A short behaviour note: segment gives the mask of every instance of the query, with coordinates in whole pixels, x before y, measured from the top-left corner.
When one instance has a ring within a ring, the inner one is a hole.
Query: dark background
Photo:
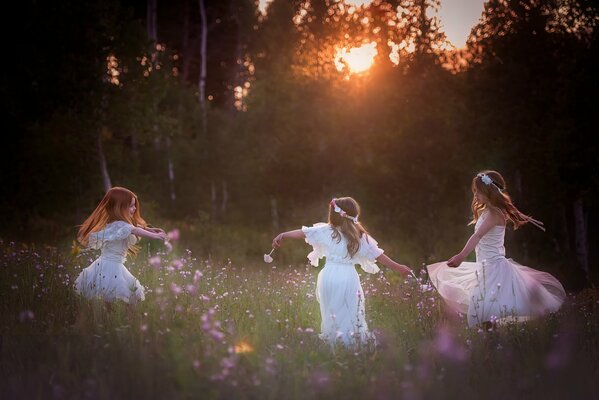
[[[147,8],[153,2],[104,0],[43,2],[27,0],[19,2],[3,28],[5,57],[1,78],[4,130],[1,160],[0,238],[69,247],[79,225],[106,192],[100,165],[104,157],[111,184],[128,187],[139,195],[144,215],[152,223],[181,228],[186,246],[214,256],[260,257],[276,231],[323,220],[330,197],[352,195],[362,204],[364,221],[381,244],[401,261],[414,265],[446,259],[459,251],[470,233],[470,181],[482,168],[501,171],[518,208],[546,223],[547,233],[528,226],[507,235],[508,254],[522,263],[552,272],[572,291],[597,281],[597,190],[599,186],[597,137],[597,26],[599,11],[597,1],[488,1],[481,22],[473,28],[466,50],[439,50],[447,42],[438,22],[421,11],[436,1],[376,1],[350,15],[339,3],[274,0],[263,18],[251,0],[205,1],[207,26],[205,103],[199,100],[201,20],[197,1],[157,2],[156,42],[148,30]],[[334,68],[335,48],[376,41],[379,53],[374,66],[365,74],[350,77]],[[390,63],[388,40],[413,45],[414,51],[401,51],[399,64]],[[110,80],[106,59],[115,56],[118,82]],[[249,91],[236,105],[235,87],[248,83]],[[401,4],[404,14],[392,11]]]

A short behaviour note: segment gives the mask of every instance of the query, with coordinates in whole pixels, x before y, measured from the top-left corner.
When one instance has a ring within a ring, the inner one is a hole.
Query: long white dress
[[[144,290],[139,281],[124,266],[128,248],[136,242],[136,237],[131,234],[133,226],[124,221],[115,221],[106,225],[105,229],[90,234],[88,247],[92,249],[101,249],[101,255],[89,266],[82,271],[75,282],[75,290],[87,298],[100,298],[106,301],[114,301],[119,299],[129,303],[145,299]]]
[[[477,262],[464,262],[456,268],[449,268],[445,262],[428,265],[427,269],[432,283],[449,306],[467,316],[469,326],[474,326],[484,322],[495,322],[500,323],[521,321],[559,310],[566,297],[565,290],[559,281],[550,274],[521,265],[506,257],[504,244],[505,226],[494,226],[481,238],[475,249]],[[479,228],[489,212],[485,209],[475,225],[475,231]]]
[[[365,316],[365,300],[358,273],[355,268],[355,264],[359,264],[364,271],[370,273],[376,273],[380,270],[375,263],[375,259],[383,253],[374,239],[366,234],[361,237],[359,250],[353,257],[349,257],[346,239],[341,235],[340,240],[332,238],[333,228],[327,223],[318,223],[310,227],[301,227],[305,235],[305,241],[313,247],[313,251],[308,254],[311,265],[316,267],[320,258],[326,257],[326,262],[317,279],[316,297],[319,302],[322,320],[320,337],[331,345],[339,343],[350,346],[366,343],[374,339],[374,335],[369,331]]]

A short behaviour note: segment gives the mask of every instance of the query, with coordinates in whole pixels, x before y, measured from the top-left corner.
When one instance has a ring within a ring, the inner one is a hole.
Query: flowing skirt
[[[316,295],[319,302],[322,320],[320,337],[333,346],[338,342],[348,346],[363,344],[374,340],[374,335],[369,331],[365,318],[365,300],[358,274],[352,264],[327,262],[325,266],[318,276],[317,282]]]
[[[145,299],[144,289],[139,281],[130,273],[124,265],[122,259],[118,260],[101,256],[97,259],[88,267],[83,270],[75,281],[75,290],[87,298],[98,298],[111,302],[119,299],[128,303],[132,303]]]
[[[565,290],[559,281],[548,273],[536,270],[519,264],[510,259],[501,257],[491,262],[463,262],[458,268],[449,268],[445,262],[428,265],[427,269],[432,283],[449,306],[455,310],[467,315],[469,326],[473,326],[486,322],[498,322],[521,321],[559,310],[566,297]]]

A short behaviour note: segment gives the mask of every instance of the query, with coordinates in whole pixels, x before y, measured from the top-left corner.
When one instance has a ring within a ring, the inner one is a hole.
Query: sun
[[[366,71],[374,64],[374,60],[377,54],[376,42],[371,42],[358,47],[354,47],[349,49],[345,48],[338,50],[336,54],[335,61],[336,68],[340,71],[342,71],[347,68],[350,73],[358,74]]]

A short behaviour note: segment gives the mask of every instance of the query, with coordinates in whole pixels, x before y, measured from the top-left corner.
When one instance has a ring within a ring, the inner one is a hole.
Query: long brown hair
[[[542,222],[524,214],[517,209],[507,191],[505,180],[498,171],[487,170],[479,173],[472,179],[472,186],[473,198],[471,207],[473,215],[473,218],[470,224],[476,223],[484,209],[495,209],[501,212],[507,221],[512,223],[515,230],[527,223],[531,223],[541,229],[545,230]],[[484,195],[489,203],[483,203],[477,198],[476,193]],[[482,180],[485,174],[490,180],[487,184]]]
[[[112,187],[105,195],[96,208],[80,227],[77,238],[82,245],[87,246],[90,234],[101,230],[109,223],[116,221],[124,221],[134,226],[145,228],[147,224],[141,216],[140,205],[138,198],[132,191],[122,187]],[[133,215],[130,214],[129,209],[131,203],[134,198],[136,210]],[[134,248],[131,252],[135,253]]]
[[[358,251],[360,246],[360,239],[363,234],[368,234],[368,232],[360,222],[355,223],[352,219],[345,217],[334,211],[333,201],[330,202],[329,207],[328,223],[333,227],[333,232],[332,237],[339,242],[341,239],[341,234],[347,241],[347,251],[351,259]],[[335,204],[350,217],[359,217],[360,213],[360,207],[356,200],[350,197],[333,198]]]

